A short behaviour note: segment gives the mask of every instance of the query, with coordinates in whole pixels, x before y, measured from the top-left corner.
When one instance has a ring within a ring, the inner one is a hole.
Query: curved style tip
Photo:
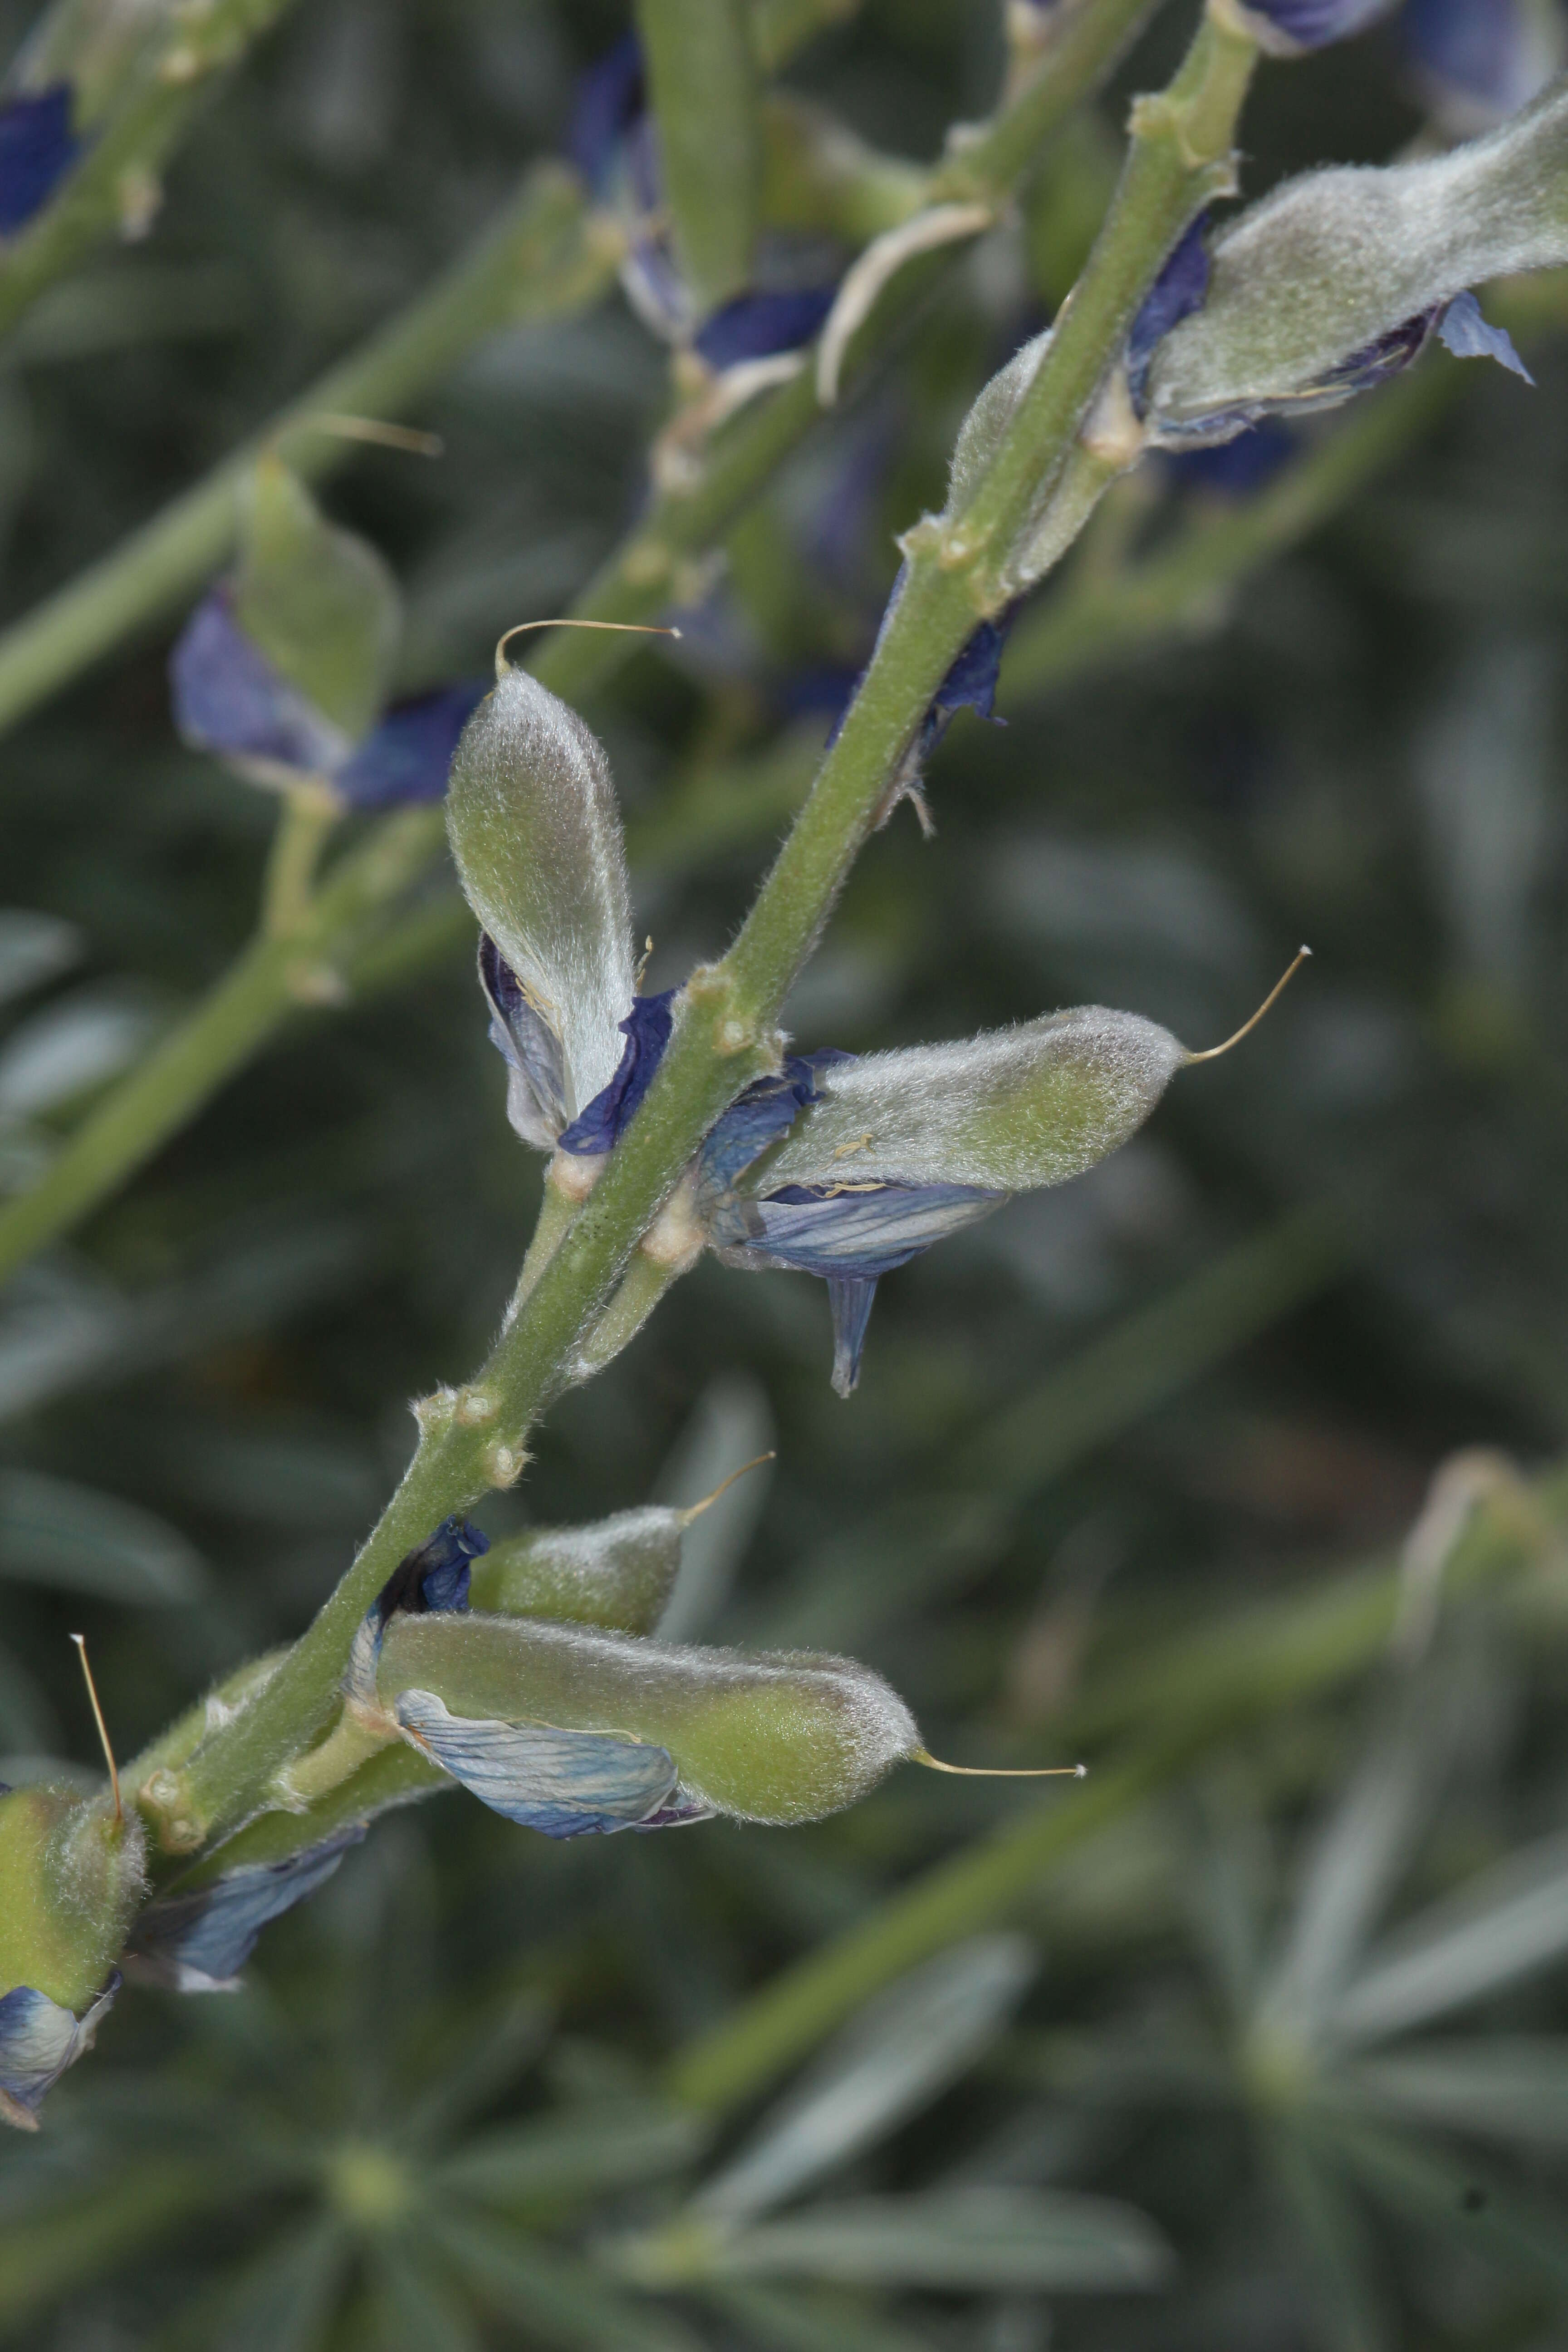
[[[445,455],[445,442],[439,435],[406,425],[353,415],[324,412],[306,419],[293,429],[321,431],[338,437],[381,446],[436,459]]]
[[[908,1751],[907,1760],[942,1773],[958,1777],[1014,1778],[1068,1777],[1080,1780],[1088,1777],[1088,1766],[1081,1762],[1068,1766],[1050,1768],[1016,1769],[962,1767],[938,1759],[921,1748]]]
[[[495,653],[496,682],[503,683],[511,667],[505,659],[505,648],[516,635],[536,630],[555,627],[591,629],[622,633],[660,635],[679,640],[683,634],[677,626],[616,623],[560,616],[512,625],[498,641]]]
[[[688,1526],[710,1508],[742,1477],[752,1470],[777,1458],[776,1449],[770,1449],[732,1472],[708,1496],[694,1505],[675,1513],[682,1528]]]
[[[1312,950],[1304,943],[1289,967],[1248,1020],[1229,1038],[1214,1047],[1198,1051],[1188,1051],[1184,1055],[1184,1066],[1209,1061],[1226,1055],[1258,1025],[1273,1006],[1304,961],[1310,960]]]
[[[94,1718],[106,1762],[113,1796],[115,1822],[123,1825],[124,1816],[118,1770],[87,1653],[85,1635],[72,1633],[68,1637],[78,1651]]]

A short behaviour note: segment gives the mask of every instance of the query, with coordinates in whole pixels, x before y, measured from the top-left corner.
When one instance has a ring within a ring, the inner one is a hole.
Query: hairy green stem
[[[665,2080],[672,2095],[707,2110],[727,2109],[750,2099],[880,1988],[939,1950],[1012,1915],[1037,1895],[1049,1868],[1187,1769],[1195,1759],[1281,1706],[1322,1694],[1371,1667],[1385,1651],[1398,1617],[1403,1586],[1398,1566],[1383,1565],[1258,1606],[1238,1622],[1233,1613],[1131,1676],[1142,1702],[1135,1717],[1142,1736],[1121,1759],[1061,1797],[1033,1806],[984,1843],[930,1870],[828,1948],[807,1957],[677,2057]],[[1449,1594],[1474,1590],[1533,1559],[1542,1542],[1506,1499],[1481,1504],[1447,1572]],[[1058,1728],[1068,1745],[1124,1727],[1129,1668],[1118,1670],[1115,1710],[1110,1713],[1092,1686]],[[1540,1497],[1543,1511],[1559,1519],[1568,1505],[1568,1481],[1559,1475]]]
[[[352,445],[321,431],[312,421],[326,414],[401,415],[442,379],[476,343],[505,325],[578,310],[597,298],[613,279],[618,247],[600,218],[588,212],[575,176],[558,165],[537,166],[503,214],[437,283],[349,357],[337,364],[205,478],[100,562],[0,636],[0,730],[15,722],[127,635],[156,621],[206,581],[232,552],[237,530],[237,491],[261,450],[275,449],[305,477],[320,478],[346,463]]]
[[[292,0],[217,0],[207,9],[169,8],[163,34],[136,55],[110,110],[90,126],[91,136],[79,159],[45,208],[7,244],[0,266],[0,335],[8,333],[33,301],[104,238],[146,226],[160,200],[159,173],[220,76],[292,5]]]
[[[776,1063],[775,1022],[942,676],[973,628],[976,609],[968,568],[925,551],[911,561],[907,584],[835,745],[731,950],[718,965],[698,971],[682,992],[673,1039],[646,1098],[582,1209],[474,1381],[457,1396],[428,1401],[414,1460],[376,1529],[294,1651],[247,1710],[216,1732],[185,1767],[177,1801],[182,1834],[213,1838],[250,1812],[288,1756],[311,1738],[331,1712],[354,1628],[393,1568],[444,1517],[520,1475],[531,1423],[569,1378],[581,1341],[603,1316],[636,1248],[715,1119],[747,1083]],[[1079,331],[1058,338],[1035,387],[1003,440],[977,496],[980,516],[995,511],[995,473],[1017,480],[1020,512],[1032,505],[1034,484],[1061,460],[1086,401],[1117,354],[1131,312],[1194,207],[1194,189],[1213,186],[1213,151],[1228,152],[1231,128],[1246,86],[1232,40],[1205,25],[1176,83],[1180,105],[1146,104],[1133,137],[1176,156],[1152,173],[1129,167],[1121,197],[1087,267],[1072,311]]]

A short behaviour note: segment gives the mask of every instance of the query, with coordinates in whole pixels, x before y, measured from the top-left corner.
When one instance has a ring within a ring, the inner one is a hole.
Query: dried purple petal
[[[40,211],[79,156],[83,143],[71,130],[72,93],[69,83],[62,80],[33,93],[13,97],[0,103],[0,236],[14,234]]]

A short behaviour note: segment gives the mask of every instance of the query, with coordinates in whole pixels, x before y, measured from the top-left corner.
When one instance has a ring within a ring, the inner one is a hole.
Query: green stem
[[[205,478],[103,560],[0,636],[0,730],[14,723],[124,636],[154,622],[209,579],[236,544],[237,488],[262,449],[274,448],[306,477],[317,478],[344,465],[353,445],[313,428],[312,420],[325,414],[403,415],[487,335],[521,319],[554,315],[586,306],[612,281],[616,256],[601,223],[585,211],[579,183],[561,166],[544,165],[531,173],[511,205],[437,283],[356,352],[332,368]]]
[[[307,918],[318,864],[328,837],[343,812],[326,787],[304,785],[284,794],[263,881],[260,930],[265,938],[285,938],[300,929]]]
[[[37,1187],[0,1209],[0,1279],[87,1214],[186,1122],[193,1108],[252,1056],[289,1013],[304,1003],[337,1002],[345,991],[338,961],[358,930],[385,904],[400,896],[428,864],[443,838],[442,812],[423,808],[402,813],[334,868],[309,911],[288,932],[263,932],[248,946],[218,985],[89,1117],[71,1137]]]
[[[989,1840],[928,1872],[826,1950],[809,1956],[677,2057],[666,2078],[672,2096],[708,2110],[730,2109],[754,2095],[872,1994],[931,1954],[1016,1913],[1036,1895],[1049,1868],[1242,1728],[1288,1705],[1322,1694],[1372,1666],[1385,1651],[1400,1609],[1401,1580],[1397,1567],[1382,1567],[1260,1606],[1238,1625],[1233,1615],[1184,1644],[1179,1661],[1152,1659],[1143,1679],[1142,1739],[1119,1763],[999,1829]],[[1516,1508],[1482,1504],[1447,1572],[1447,1591],[1475,1591],[1530,1559],[1533,1546]],[[1064,1724],[1062,1737],[1070,1745],[1108,1720],[1092,1691]],[[1560,1476],[1542,1496],[1545,1508],[1559,1518],[1568,1501],[1568,1483]],[[1111,1720],[1120,1727],[1129,1712],[1119,1703],[1128,1669],[1121,1668]]]
[[[224,70],[237,63],[250,44],[285,13],[292,0],[219,0],[207,10],[169,8],[167,30],[135,58],[112,110],[91,126],[92,136],[80,159],[45,208],[7,246],[0,266],[0,336],[8,333],[36,298],[79,263],[90,247],[147,216],[159,201],[158,173]]]
[[[743,289],[749,281],[763,183],[763,139],[750,0],[637,0],[637,21],[646,63],[650,110],[656,124],[666,204],[680,274],[703,314]]]
[[[184,1774],[181,1813],[210,1838],[246,1816],[281,1765],[315,1734],[332,1708],[353,1630],[394,1567],[441,1518],[521,1475],[527,1435],[537,1415],[570,1378],[580,1344],[604,1314],[636,1248],[716,1118],[747,1083],[777,1063],[775,1021],[942,677],[974,626],[975,611],[967,564],[918,557],[837,741],[731,950],[718,965],[698,970],[682,993],[675,1034],[647,1095],[589,1197],[472,1384],[489,1417],[427,1408],[411,1467],[359,1557],[283,1665],[250,1706],[198,1749]],[[1084,404],[1119,350],[1129,317],[1194,207],[1194,189],[1214,185],[1207,149],[1227,146],[1246,82],[1233,40],[1205,24],[1174,87],[1181,102],[1152,101],[1140,110],[1135,138],[1179,161],[1150,179],[1129,164],[1121,195],[1088,265],[1071,316],[1099,322],[1101,348],[1087,353],[1084,331],[1059,335],[1034,388],[999,446],[976,503],[993,512],[997,473],[1018,481],[1018,512],[1032,507],[1036,482],[1066,455]],[[952,536],[970,531],[973,511],[956,517]]]

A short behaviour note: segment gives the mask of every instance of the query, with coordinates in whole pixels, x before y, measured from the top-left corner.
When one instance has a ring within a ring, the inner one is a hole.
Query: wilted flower
[[[335,1872],[345,1853],[365,1835],[364,1823],[353,1823],[321,1843],[278,1862],[218,1870],[205,1885],[166,1895],[148,1905],[136,1920],[125,1958],[125,1974],[134,1981],[156,1984],[184,1993],[234,1990],[263,1928],[319,1888]]]
[[[282,788],[310,786],[346,806],[364,810],[441,797],[456,740],[485,686],[469,679],[384,708],[386,682],[399,626],[396,588],[380,556],[363,541],[326,523],[300,482],[277,458],[260,460],[246,497],[237,572],[214,586],[195,611],[174,646],[170,667],[176,725],[187,744],[219,754],[250,781]]]

